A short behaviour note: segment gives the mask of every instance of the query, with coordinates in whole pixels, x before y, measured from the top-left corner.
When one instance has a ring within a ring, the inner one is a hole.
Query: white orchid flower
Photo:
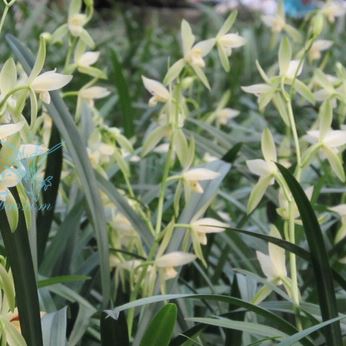
[[[279,14],[275,15],[263,15],[262,18],[263,23],[267,26],[273,30],[271,31],[278,33],[282,32],[286,25],[285,17]]]
[[[290,60],[288,64],[287,69],[282,71],[280,69],[280,75],[285,78],[289,81],[291,81],[296,77],[298,77],[302,72],[303,66],[304,65],[300,63],[300,60]]]
[[[10,192],[9,188],[16,186],[21,180],[22,178],[22,173],[21,171],[14,168],[8,168],[1,172],[0,177],[0,201],[6,201],[7,197],[9,196]]]
[[[229,29],[230,30],[236,18],[236,12],[232,12],[229,16],[219,31],[216,37],[216,43],[220,60],[226,72],[230,70],[230,65],[228,59],[232,52],[232,49],[242,47],[247,41],[241,36],[237,34],[233,33],[229,33]]]
[[[330,23],[334,23],[336,18],[345,15],[346,10],[345,5],[340,2],[341,1],[327,1],[324,5],[321,10],[321,13],[327,18]]]
[[[239,111],[226,106],[228,103],[230,99],[231,95],[230,91],[226,91],[221,98],[216,107],[215,111],[211,112],[207,119],[208,122],[211,122],[215,120],[217,124],[224,125],[225,125],[232,119],[238,116],[239,115]]]
[[[87,23],[91,17],[81,12],[82,10],[82,2],[79,0],[71,0],[68,13],[67,28],[72,36],[80,38],[87,46],[93,47],[94,45],[93,39],[91,37],[84,27]],[[66,30],[59,30],[63,32]],[[87,4],[87,9],[89,7]]]
[[[341,218],[341,226],[338,230],[335,237],[334,242],[335,244],[339,242],[345,238],[346,234],[346,204],[342,204],[329,208],[332,211],[338,214]]]
[[[186,185],[193,191],[197,193],[203,193],[203,189],[199,181],[203,181],[212,180],[218,177],[219,173],[208,169],[202,168],[195,168],[187,171],[182,174],[182,177]]]
[[[0,125],[0,141],[5,139],[10,136],[17,133],[23,128],[24,124],[24,122],[17,122],[19,123],[11,124]]]
[[[320,59],[322,54],[320,53],[322,52],[329,49],[333,44],[333,41],[328,40],[324,40],[320,39],[321,40],[316,40],[312,45],[308,53],[308,54],[310,61],[317,60],[319,60]]]
[[[143,76],[142,77],[142,78],[144,86],[148,92],[152,95],[152,98],[150,99],[148,104],[152,107],[156,105],[160,102],[161,103],[166,103],[168,102],[170,98],[170,94],[167,88],[161,83],[152,79],[147,78]]]
[[[220,233],[224,231],[225,231],[225,229],[229,227],[229,225],[225,223],[215,219],[211,218],[201,218],[191,222],[190,226],[192,231],[197,237],[200,243],[200,244],[205,245],[207,244],[207,234],[212,233]]]
[[[345,173],[343,168],[342,159],[340,155],[340,148],[346,144],[346,130],[332,130],[331,126],[333,115],[332,103],[328,100],[321,105],[319,117],[319,130],[309,130],[304,138],[308,142],[314,144],[306,152],[303,158],[303,165],[305,165],[311,158],[315,151],[320,150],[325,156],[329,162],[334,172],[341,181],[345,181]]]
[[[189,24],[186,20],[183,20],[181,26],[181,36],[183,52],[183,58],[179,60],[171,66],[166,75],[164,81],[165,84],[169,84],[178,77],[185,65],[188,65],[192,68],[196,75],[207,88],[210,89],[209,83],[207,78],[203,71],[205,64],[204,57],[211,51],[215,44],[215,39],[210,39],[199,42],[195,44],[195,37]]]
[[[84,53],[77,59],[76,63],[78,67],[89,67],[94,64],[96,63],[99,58],[100,54],[100,52],[96,51],[94,52],[88,51]]]
[[[273,88],[269,85],[268,84],[260,83],[261,84],[256,84],[248,86],[241,86],[242,90],[246,92],[254,95],[258,97],[266,93],[271,92],[272,92]]]
[[[286,22],[285,11],[284,6],[283,8],[282,3],[279,3],[278,11],[274,14],[263,15],[262,17],[261,17],[264,24],[270,28],[275,34],[282,33],[280,32],[285,31],[290,37],[296,41],[300,41],[301,39],[301,34],[294,27],[290,25]]]
[[[49,91],[57,90],[62,88],[69,83],[72,79],[72,75],[66,75],[54,72],[56,71],[54,70],[48,71],[41,74],[34,78],[30,85],[34,92],[38,93],[42,101],[49,104],[51,100],[49,93]]]
[[[107,88],[98,86],[91,86],[93,87],[83,88],[81,89],[78,94],[80,97],[88,102],[90,106],[94,106],[94,100],[96,100],[104,98],[110,95],[110,91]]]
[[[199,42],[200,43],[195,44],[195,37],[192,32],[192,30],[189,24],[186,20],[183,20],[181,26],[181,36],[182,40],[183,52],[185,62],[189,64],[193,67],[203,68],[205,67],[205,63],[203,59],[211,50],[215,44],[215,39],[211,39]]]
[[[177,273],[177,272],[174,267],[179,267],[187,264],[193,262],[196,258],[196,256],[192,254],[179,251],[175,251],[164,255],[160,257],[155,260],[155,266],[160,269],[163,269],[164,275],[164,279],[166,280],[171,279],[176,277]]]
[[[222,125],[226,125],[231,119],[233,119],[238,116],[240,112],[237,110],[227,107],[217,111],[215,115],[218,123]]]
[[[79,37],[84,29],[84,26],[87,22],[87,17],[85,14],[79,13],[78,13],[71,15],[68,19],[68,28],[72,35],[76,37]]]
[[[289,207],[289,203],[282,189],[280,189],[278,195],[279,208],[277,208],[277,213],[285,220],[289,220],[290,216]],[[300,214],[296,203],[295,202],[291,204],[292,211],[291,209],[291,214],[293,218],[297,224],[302,224],[300,220],[296,220],[300,217]],[[308,188],[304,189],[304,191],[309,200],[311,200],[313,192],[313,186],[309,186]]]
[[[268,245],[268,255],[261,253],[263,252],[256,251],[257,258],[260,264],[262,270],[264,274],[270,281],[274,281],[279,284],[287,277],[286,260],[285,251],[284,249],[270,242]],[[275,227],[272,227],[270,235],[279,239],[281,239],[281,235]]]
[[[107,162],[111,156],[115,153],[115,147],[109,144],[103,143],[102,140],[100,133],[96,132],[94,132],[90,137],[87,150],[89,157],[91,161],[95,166],[99,166],[102,162]]]
[[[258,159],[245,161],[250,172],[260,177],[259,181],[257,183],[252,190],[248,203],[248,213],[251,213],[256,207],[261,200],[268,186],[273,184],[278,170],[275,164],[277,160],[277,155],[274,140],[271,133],[269,129],[265,129],[262,134],[261,145],[262,152],[264,159]]]
[[[21,160],[31,158],[45,154],[48,150],[46,146],[42,145],[26,144],[22,144],[24,145],[20,145],[18,151],[17,156],[17,160]]]

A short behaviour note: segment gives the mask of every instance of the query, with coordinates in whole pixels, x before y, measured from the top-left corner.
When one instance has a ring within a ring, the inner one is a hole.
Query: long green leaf
[[[240,229],[232,228],[228,232],[235,232],[243,234],[249,236],[267,241],[279,246],[288,251],[295,254],[300,257],[306,260],[310,260],[310,253],[304,249],[283,239],[277,238],[263,234],[253,232]]]
[[[57,346],[66,345],[66,340],[67,318],[67,309],[66,307],[56,312],[50,313],[46,315],[42,318],[43,342],[44,346]]]
[[[60,135],[55,125],[53,125],[50,138],[49,149],[52,152],[48,154],[44,179],[48,179],[52,176],[51,186],[45,191],[44,189],[42,192],[43,205],[47,205],[51,207],[44,210],[39,209],[37,216],[37,241],[38,261],[39,265],[42,261],[44,252],[48,239],[51,226],[52,225],[55,208],[60,182],[62,168],[63,156]]]
[[[176,321],[177,317],[177,308],[175,304],[169,303],[162,308],[154,318],[149,325],[142,339],[140,346],[167,346],[171,339]]]
[[[246,309],[247,311],[251,311],[261,316],[272,323],[284,333],[288,335],[294,334],[298,332],[296,328],[284,319],[277,315],[261,307],[233,297],[223,295],[203,294],[171,294],[169,295],[160,295],[139,299],[135,301],[121,305],[112,310],[106,310],[105,312],[115,319],[119,318],[119,314],[123,311],[134,308],[144,306],[149,304],[178,299],[189,299],[208,300],[221,302]],[[304,339],[301,343],[306,346],[314,346],[308,339]]]
[[[42,337],[39,305],[35,275],[28,236],[28,231],[26,227],[25,219],[22,208],[18,205],[19,217],[19,222],[16,231],[12,232],[4,209],[0,207],[0,229],[9,263],[12,270],[15,288],[17,305],[20,318],[21,331],[28,345],[43,346]],[[18,203],[19,197],[15,189],[11,189]]]
[[[223,318],[218,319],[214,318],[186,318],[186,320],[194,322],[206,324],[218,327],[227,328],[242,331],[247,333],[266,337],[270,338],[275,339],[287,336],[288,335],[284,333],[275,328],[255,323],[231,320]]]
[[[84,210],[84,205],[83,201],[80,201],[74,205],[74,206],[69,212],[60,226],[57,233],[50,243],[40,267],[40,273],[43,275],[51,275],[53,271],[57,264],[64,254],[66,247],[75,233],[79,230],[81,216]]]
[[[279,343],[278,346],[289,346],[294,345],[299,341],[305,337],[329,325],[339,321],[345,318],[346,318],[346,316],[341,316],[318,324],[306,329],[287,338],[286,338]]]
[[[113,65],[114,81],[116,87],[118,92],[119,96],[120,109],[122,113],[125,135],[129,138],[134,135],[134,110],[131,99],[129,91],[128,85],[124,76],[123,71],[123,67],[118,57],[117,53],[113,50],[111,50],[111,57]]]
[[[107,305],[110,295],[110,283],[109,256],[108,243],[104,211],[96,182],[95,175],[89,160],[87,152],[80,135],[75,125],[71,114],[57,91],[50,92],[51,98],[51,103],[46,106],[49,114],[52,118],[61,135],[72,158],[74,163],[89,206],[89,211],[95,230],[100,262],[100,267],[103,304]],[[13,52],[23,66],[28,74],[33,66],[34,61],[33,57],[29,50],[19,41],[11,35],[7,35],[6,38]]]
[[[329,265],[328,256],[325,246],[321,229],[316,216],[310,202],[301,186],[287,169],[278,163],[277,165],[287,184],[290,189],[299,211],[302,221],[305,233],[310,250],[311,260],[315,277],[317,292],[323,320],[327,321],[338,316],[333,280],[332,272]],[[329,346],[342,346],[342,339],[340,325],[339,323],[335,323],[324,328],[325,337]]]

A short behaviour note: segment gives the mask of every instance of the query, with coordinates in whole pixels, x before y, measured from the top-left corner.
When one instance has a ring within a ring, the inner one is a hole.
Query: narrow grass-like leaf
[[[105,216],[96,182],[95,175],[89,160],[87,152],[78,130],[75,125],[71,114],[57,91],[50,92],[51,98],[51,103],[46,106],[48,111],[66,144],[68,150],[76,167],[76,169],[88,203],[90,216],[94,226],[100,261],[100,268],[103,304],[107,305],[110,295],[110,279],[108,241],[105,220]],[[30,73],[34,60],[32,55],[28,49],[12,35],[7,35],[6,38],[14,54],[22,64],[27,73]]]
[[[245,332],[251,334],[277,339],[288,335],[284,333],[275,328],[268,326],[255,323],[231,320],[223,318],[217,318],[219,319],[213,318],[186,318],[186,320],[194,322],[201,323],[218,327],[233,329]]]
[[[134,110],[131,99],[129,91],[128,85],[124,76],[122,64],[120,62],[117,53],[112,49],[110,54],[112,59],[114,78],[114,82],[118,92],[119,98],[120,109],[121,109],[123,119],[123,123],[125,134],[130,139],[134,134]]]
[[[304,249],[283,239],[277,238],[263,234],[253,232],[239,229],[238,229],[233,228],[226,232],[235,232],[243,234],[249,236],[267,241],[279,246],[288,251],[295,254],[300,257],[306,260],[310,260],[310,253]]]
[[[66,343],[67,316],[67,309],[66,307],[56,312],[50,313],[46,315],[42,318],[43,342],[43,346],[58,346],[65,345]]]
[[[55,205],[58,193],[62,168],[63,154],[60,135],[55,125],[53,125],[49,143],[49,153],[47,160],[44,179],[51,179],[51,186],[47,189],[42,189],[42,196],[43,204],[51,207],[44,210],[39,210],[37,214],[37,241],[38,261],[39,265],[41,263],[52,223],[55,209]]]
[[[328,260],[328,255],[325,246],[321,229],[316,216],[310,202],[301,186],[287,169],[278,163],[277,165],[289,188],[297,205],[302,221],[305,233],[310,250],[311,260],[317,285],[316,286],[323,320],[327,321],[338,316],[333,280],[332,273]],[[329,346],[342,346],[342,341],[340,324],[336,323],[326,326],[323,330]]]
[[[12,272],[15,288],[17,305],[20,318],[21,332],[28,345],[42,346],[42,337],[39,304],[34,270],[25,219],[22,208],[18,205],[19,215],[19,221],[17,230],[12,232],[6,216],[6,212],[0,207],[0,229],[6,252]],[[11,190],[18,204],[19,197],[15,189]]]
[[[54,277],[47,279],[41,279],[38,283],[38,287],[40,288],[53,285],[60,283],[65,283],[76,282],[85,281],[91,279],[90,277],[82,275],[63,275],[65,276],[60,276]]]
[[[327,326],[334,323],[346,318],[346,316],[341,316],[318,324],[306,329],[287,338],[286,338],[277,345],[280,346],[289,346],[294,345],[303,338]]]
[[[100,174],[96,172],[96,177],[98,182],[101,189],[108,197],[117,207],[124,216],[129,220],[132,225],[138,232],[141,236],[146,245],[149,247],[153,244],[153,237],[148,228],[143,220],[132,208],[125,199],[111,183],[107,180]]]
[[[169,303],[162,308],[154,318],[149,325],[142,339],[140,346],[167,346],[171,339],[176,321],[177,317],[177,308],[175,304]]]
[[[84,210],[84,205],[83,201],[81,201],[76,203],[72,209],[69,212],[60,226],[57,233],[49,245],[46,252],[40,267],[40,274],[49,276],[53,272],[55,267],[63,255],[67,245],[73,236],[79,229],[81,216]]]
[[[284,319],[277,315],[259,306],[252,304],[240,299],[225,295],[203,294],[172,294],[168,295],[160,295],[144,298],[119,306],[112,310],[106,310],[105,312],[115,319],[119,318],[119,314],[123,311],[134,308],[144,306],[149,304],[178,299],[192,299],[217,301],[243,308],[247,311],[251,311],[265,318],[268,322],[270,321],[286,335],[291,335],[299,332],[296,328]],[[300,342],[306,346],[314,346],[308,339],[304,339]]]

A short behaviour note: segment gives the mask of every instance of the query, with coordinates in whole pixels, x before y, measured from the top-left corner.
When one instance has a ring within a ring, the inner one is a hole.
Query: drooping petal
[[[276,170],[276,166],[271,162],[266,161],[261,159],[255,159],[253,160],[248,160],[247,159],[246,164],[250,172],[258,176],[267,176],[273,174]]]
[[[152,79],[147,78],[143,76],[142,77],[143,83],[148,92],[154,96],[159,102],[167,102],[169,99],[169,92],[165,86],[161,83]]]
[[[34,79],[32,83],[31,84],[32,89],[36,92],[43,92],[55,90],[59,89],[63,87],[69,83],[71,81],[72,77],[71,75],[66,75],[54,72],[56,71],[54,70],[50,71],[48,71],[43,73]]]
[[[223,232],[227,227],[228,229],[229,225],[225,223],[215,219],[211,218],[201,218],[191,223],[191,226],[194,231],[201,233],[216,233]]]
[[[270,280],[276,279],[275,278],[275,274],[270,256],[263,254],[262,252],[256,251],[256,255],[259,262],[262,270],[265,276]]]
[[[202,53],[202,57],[206,56],[213,48],[215,44],[215,39],[209,39],[197,43],[193,48],[200,49]]]
[[[266,84],[253,84],[255,85],[246,86],[242,86],[241,89],[245,92],[258,96],[265,93],[272,91],[272,87]]]
[[[155,263],[157,267],[162,268],[181,266],[189,263],[195,260],[196,256],[192,254],[179,251],[175,251],[164,255],[160,257],[155,260]]]
[[[94,64],[98,60],[100,53],[101,52],[85,52],[78,60],[77,64],[80,66],[87,67],[88,67]]]
[[[285,251],[283,248],[276,245],[270,242],[269,241],[268,248],[269,256],[271,260],[274,274],[275,274],[275,277],[279,278],[286,277],[287,275],[286,262]],[[281,236],[278,230],[273,226],[269,235],[277,238],[281,240]]]
[[[338,147],[346,144],[346,130],[332,130],[327,133],[323,139],[323,143],[327,146],[331,147],[332,148],[336,148]]]
[[[0,125],[0,140],[2,140],[18,132],[23,128],[24,124],[24,122],[17,122],[19,123],[11,124]]]
[[[234,48],[238,48],[244,45],[245,45],[246,41],[243,37],[237,34],[233,33],[230,33],[222,36],[218,39],[218,43],[222,46],[227,50]]]
[[[98,86],[94,86],[92,87],[81,89],[79,93],[80,97],[81,97],[88,100],[99,99],[106,97],[109,95],[110,95],[110,91],[107,89],[103,87]]]
[[[183,178],[188,181],[199,181],[210,180],[214,179],[219,176],[219,173],[208,169],[202,168],[193,168],[195,169],[191,169],[183,173]]]
[[[346,204],[341,204],[330,208],[329,209],[334,212],[339,214],[342,217],[346,216]]]

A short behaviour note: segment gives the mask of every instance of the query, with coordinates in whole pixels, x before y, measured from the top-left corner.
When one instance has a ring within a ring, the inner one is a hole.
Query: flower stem
[[[155,232],[157,238],[158,237],[160,233],[162,222],[163,209],[165,193],[168,185],[168,180],[169,172],[171,164],[173,151],[173,136],[171,136],[171,139],[167,156],[164,168],[164,170],[161,184],[160,189],[159,199],[157,213]]]
[[[297,267],[296,256],[294,253],[290,252],[289,254],[290,270],[292,283],[291,288],[292,294],[292,298],[296,312],[295,317],[296,315],[296,324],[299,330],[303,329],[302,328],[299,312],[300,298],[298,283]],[[293,211],[294,203],[293,201],[288,203],[288,207],[289,211],[288,230],[289,241],[293,244],[295,244],[295,221]]]

